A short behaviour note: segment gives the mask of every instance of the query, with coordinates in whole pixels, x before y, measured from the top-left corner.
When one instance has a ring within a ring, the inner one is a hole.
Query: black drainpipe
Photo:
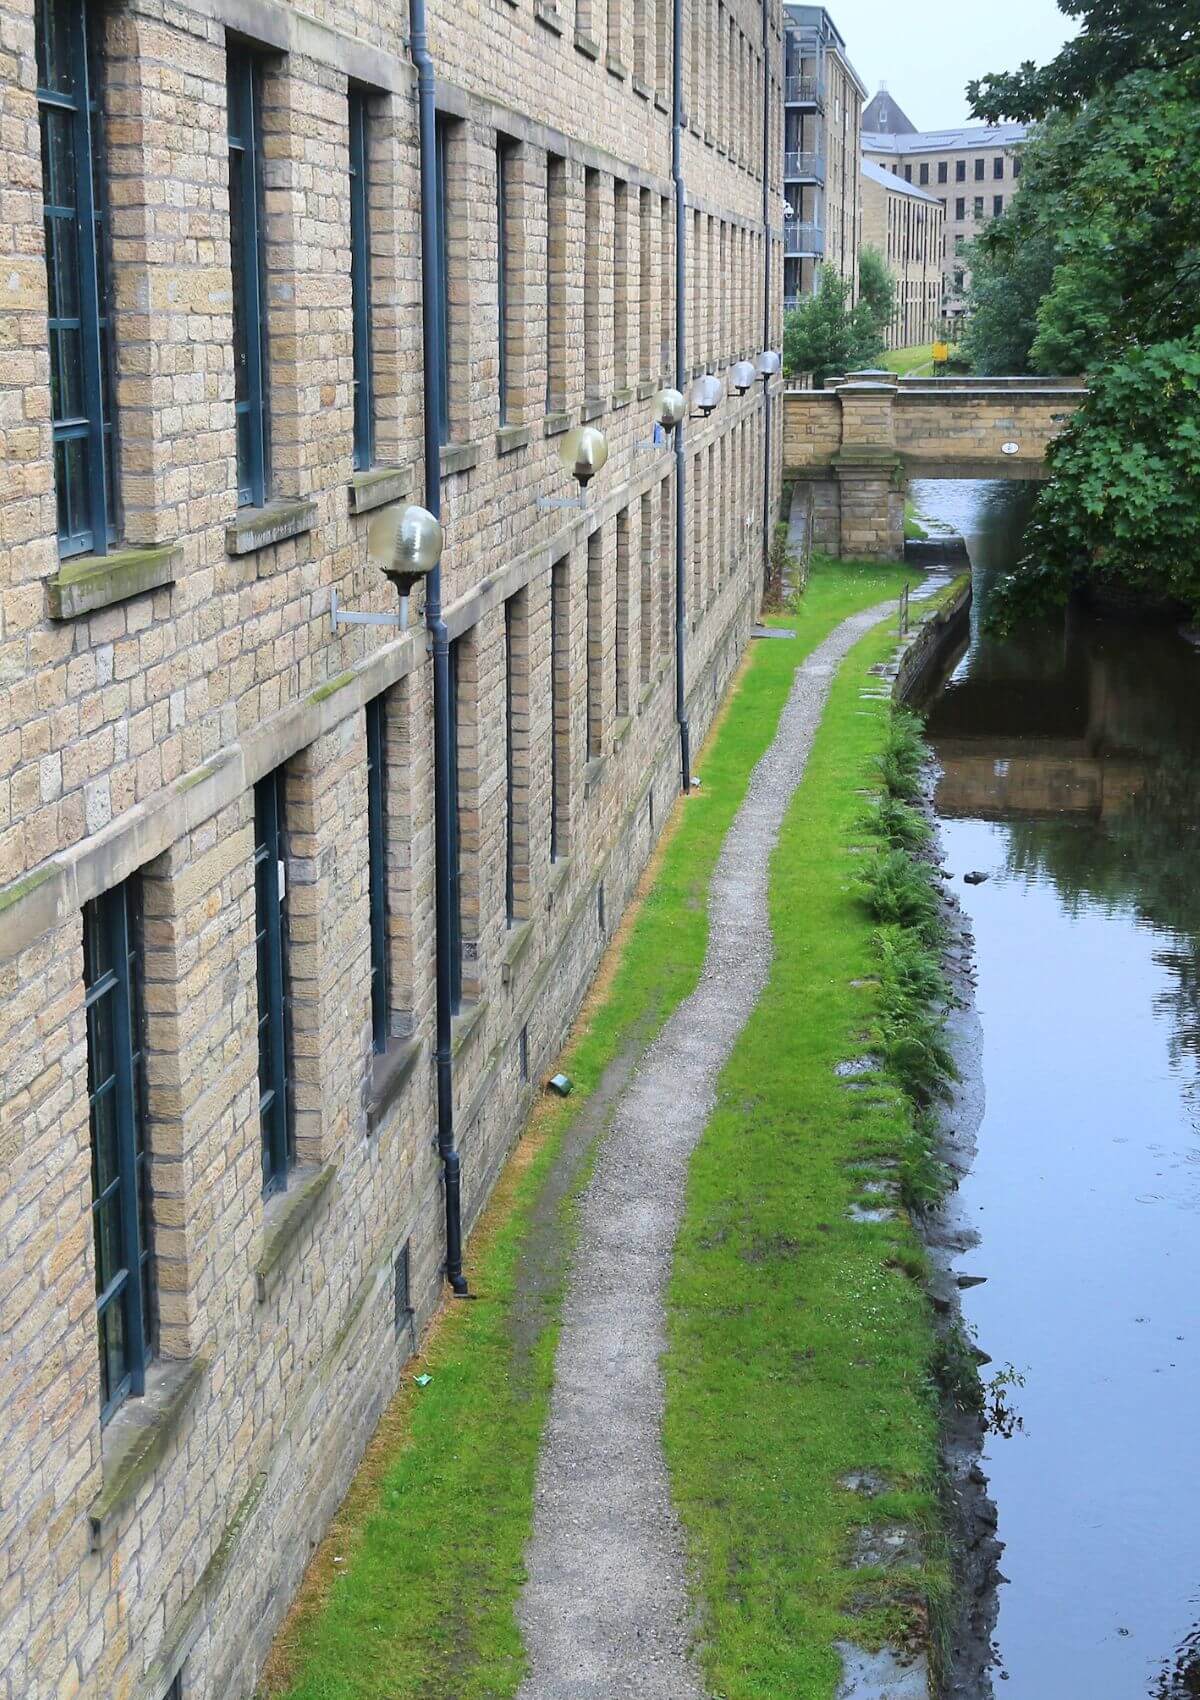
[[[426,578],[425,613],[433,660],[435,836],[437,1140],[444,1173],[446,1220],[446,1275],[455,1296],[466,1296],[469,1290],[462,1269],[461,1160],[455,1145],[451,1037],[452,1001],[451,942],[452,767],[449,641],[441,603],[440,564]],[[435,398],[441,393],[440,254],[436,234],[437,179],[435,77],[427,42],[425,0],[410,0],[411,54],[418,76],[422,306],[424,461],[425,507],[440,520],[441,497],[440,428]]]
[[[762,0],[764,74],[763,95],[763,127],[764,131],[763,174],[764,276],[764,315],[763,348],[771,349],[771,222],[770,218],[771,98],[769,13],[768,0]],[[763,578],[764,592],[769,588],[771,549],[771,420],[770,373],[764,379],[765,433],[763,530]]]
[[[683,110],[683,0],[673,0],[672,174],[675,196],[675,386],[685,400],[684,414],[675,430],[676,490],[675,567],[676,614],[675,633],[676,710],[680,738],[681,788],[686,795],[691,790],[690,737],[686,697],[686,617],[685,532],[686,512],[685,439],[688,388],[686,371],[685,320],[685,190],[681,157]]]

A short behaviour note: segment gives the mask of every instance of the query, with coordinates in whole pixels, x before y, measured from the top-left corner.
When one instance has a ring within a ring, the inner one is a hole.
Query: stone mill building
[[[470,1233],[681,787],[755,618],[778,490],[783,110],[779,0],[487,0],[486,7],[305,0],[2,0],[0,655],[0,1691],[5,1700],[246,1700],[300,1576],[447,1281],[470,1282]],[[418,560],[401,587],[388,578],[399,515],[413,505],[440,517],[443,548],[417,514]],[[658,396],[712,377],[672,433]]]

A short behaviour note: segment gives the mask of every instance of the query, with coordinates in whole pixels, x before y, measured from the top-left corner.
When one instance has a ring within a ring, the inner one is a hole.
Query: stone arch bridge
[[[784,397],[784,466],[802,513],[812,504],[815,545],[830,555],[852,558],[900,559],[904,552],[904,489],[908,478],[1045,478],[1045,449],[1087,392],[1077,378],[897,378],[882,372],[855,373],[823,390],[788,390]]]

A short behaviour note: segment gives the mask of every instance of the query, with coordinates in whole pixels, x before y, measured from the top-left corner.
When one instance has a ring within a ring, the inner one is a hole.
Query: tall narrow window
[[[547,412],[563,410],[566,404],[566,252],[567,230],[566,208],[567,198],[566,161],[562,156],[547,154],[547,233],[545,274],[546,280],[546,408]]]
[[[232,45],[227,49],[229,179],[238,496],[240,505],[259,506],[266,500],[267,440],[265,396],[264,301],[261,231],[261,173],[260,154],[261,102],[259,68],[253,55]]]
[[[603,560],[602,551],[603,545],[602,532],[598,529],[589,535],[587,543],[586,605],[587,611],[586,684],[585,706],[587,735],[586,740],[588,760],[598,759],[602,754],[604,707],[602,689],[603,663],[602,576]]]
[[[366,725],[368,812],[369,906],[371,961],[371,1003],[373,1047],[378,1054],[386,1049],[389,1036],[389,996],[387,902],[386,819],[385,698],[378,695],[366,705]]]
[[[452,348],[452,329],[450,312],[448,198],[448,136],[450,121],[439,114],[436,122],[434,223],[438,265],[438,279],[436,295],[437,318],[438,366],[435,399],[440,441],[446,444],[450,439],[450,364]]]
[[[451,1012],[457,1014],[461,1008],[463,981],[461,851],[461,825],[459,817],[459,764],[459,696],[460,692],[459,663],[460,656],[459,643],[455,641],[449,644],[449,674],[450,723],[448,729],[450,752],[450,795],[448,801],[450,836],[449,876],[450,892],[449,944]]]
[[[553,564],[551,586],[551,658],[550,673],[551,695],[550,760],[550,863],[556,863],[562,855],[563,833],[566,811],[566,786],[567,764],[564,760],[564,743],[569,737],[567,633],[568,629],[568,569],[565,559]]]
[[[600,176],[598,171],[587,169],[585,173],[584,321],[584,352],[585,394],[590,398],[600,396],[600,245],[601,235]]]
[[[82,914],[91,1148],[93,1233],[94,1237],[102,1422],[130,1395],[142,1395],[150,1344],[149,1238],[147,1224],[137,943],[138,887],[135,877],[87,904]]]
[[[644,493],[640,501],[640,525],[639,529],[641,574],[639,624],[639,682],[644,687],[650,682],[653,654],[653,584],[654,562],[653,499],[650,493]]]
[[[368,172],[369,136],[368,98],[364,90],[352,87],[349,96],[350,213],[351,217],[351,279],[353,326],[354,435],[352,464],[361,471],[370,467],[374,460],[374,397],[371,325],[369,176]]]
[[[629,383],[630,268],[629,259],[629,191],[627,183],[617,180],[614,184],[613,318],[614,387],[619,392],[624,391]]]
[[[289,1094],[284,925],[286,881],[283,857],[284,804],[284,771],[279,767],[255,785],[255,849],[260,1115],[264,1195],[286,1187],[288,1170],[293,1160],[294,1146]]]
[[[630,551],[631,544],[629,508],[623,508],[616,517],[616,602],[614,669],[614,698],[615,718],[625,717],[630,713],[629,696]]]
[[[512,235],[510,227],[511,216],[513,144],[505,138],[499,138],[496,152],[497,204],[498,367],[499,423],[504,426],[509,420],[511,382],[512,378],[509,345],[512,328],[510,321],[510,297],[512,262]]]
[[[38,100],[42,162],[44,235],[48,282],[51,409],[59,550],[62,555],[105,552],[114,529],[115,489],[106,276],[101,218],[101,178],[95,97],[90,82],[89,8],[80,0],[38,0],[36,19]]]
[[[515,789],[515,714],[514,599],[510,598],[504,604],[505,638],[505,732],[506,784],[505,871],[505,892],[506,926],[512,927],[516,919],[515,871],[516,867],[516,829],[514,799]]]

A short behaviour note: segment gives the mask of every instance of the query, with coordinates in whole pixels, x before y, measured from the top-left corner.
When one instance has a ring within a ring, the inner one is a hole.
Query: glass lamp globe
[[[755,363],[758,373],[762,378],[767,379],[779,372],[781,365],[780,355],[777,351],[768,349],[759,354]]]
[[[591,426],[575,427],[562,438],[559,450],[559,457],[567,471],[585,488],[592,477],[602,469],[608,459],[608,446],[604,433]]]
[[[443,549],[444,535],[439,521],[423,507],[413,504],[400,509],[399,504],[391,504],[376,515],[368,528],[368,556],[396,584],[401,596],[408,595],[414,582],[437,568]]]
[[[691,396],[692,406],[706,417],[713,411],[720,401],[722,393],[722,386],[719,379],[710,373],[698,378],[692,388]]]
[[[668,431],[672,430],[683,420],[686,404],[683,396],[677,389],[665,388],[656,393],[654,400],[655,422]]]
[[[752,363],[743,359],[735,363],[731,369],[730,377],[733,384],[739,394],[745,394],[755,380],[755,369]]]

